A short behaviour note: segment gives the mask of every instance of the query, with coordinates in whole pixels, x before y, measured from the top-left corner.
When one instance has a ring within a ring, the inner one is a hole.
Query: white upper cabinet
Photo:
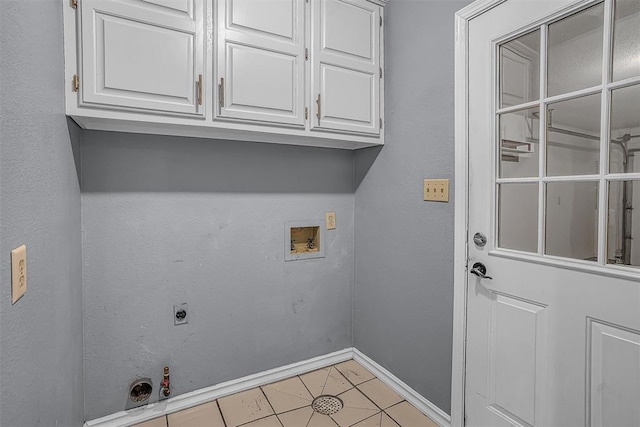
[[[219,117],[293,125],[304,126],[305,49],[304,24],[305,0],[218,0],[218,24],[219,32],[217,69],[219,96]]]
[[[312,83],[316,114],[313,121],[313,128],[376,134],[380,133],[380,81],[382,77],[380,50],[381,7],[364,0],[317,0],[313,4],[313,23],[312,52],[313,60]]]
[[[203,0],[79,0],[82,30],[82,71],[81,104],[157,112],[205,115],[202,103],[204,63],[204,48]]]
[[[58,0],[63,4],[66,113],[84,129],[102,130],[351,149],[355,149],[385,144],[382,128],[384,110],[383,47],[383,0]]]

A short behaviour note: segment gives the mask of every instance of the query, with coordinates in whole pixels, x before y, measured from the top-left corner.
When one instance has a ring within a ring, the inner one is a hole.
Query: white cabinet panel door
[[[219,0],[218,5],[218,23],[220,30],[218,48],[218,81],[219,117],[252,121],[304,126],[304,72],[305,68],[304,45],[304,0]]]
[[[313,3],[313,45],[312,50],[313,70],[312,98],[315,102],[316,115],[312,122],[314,129],[322,129],[374,134],[380,134],[380,81],[381,77],[380,44],[380,19],[381,7],[363,0],[319,0]]]
[[[81,36],[82,44],[81,102],[85,105],[141,110],[149,112],[165,112],[204,115],[204,88],[200,88],[200,75],[204,74],[204,13],[202,0],[84,0],[80,3],[82,20]]]

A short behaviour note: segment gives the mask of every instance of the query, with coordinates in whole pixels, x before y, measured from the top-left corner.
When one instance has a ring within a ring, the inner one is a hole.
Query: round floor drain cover
[[[335,396],[326,395],[322,395],[314,399],[312,406],[313,410],[319,413],[326,415],[332,415],[338,412],[343,408],[343,404],[342,400]]]

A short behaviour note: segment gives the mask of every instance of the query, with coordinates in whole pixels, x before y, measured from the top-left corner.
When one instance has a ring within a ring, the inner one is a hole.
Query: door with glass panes
[[[640,158],[635,161],[640,145],[640,0],[573,1],[508,0],[469,21],[468,41],[469,69],[468,125],[469,157],[469,275],[468,279],[465,402],[466,425],[474,426],[640,426]]]

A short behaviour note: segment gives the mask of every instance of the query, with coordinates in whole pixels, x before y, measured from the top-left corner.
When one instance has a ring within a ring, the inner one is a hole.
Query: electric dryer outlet
[[[188,308],[187,303],[181,303],[183,304],[174,305],[174,325],[178,325],[187,324],[188,322]]]

